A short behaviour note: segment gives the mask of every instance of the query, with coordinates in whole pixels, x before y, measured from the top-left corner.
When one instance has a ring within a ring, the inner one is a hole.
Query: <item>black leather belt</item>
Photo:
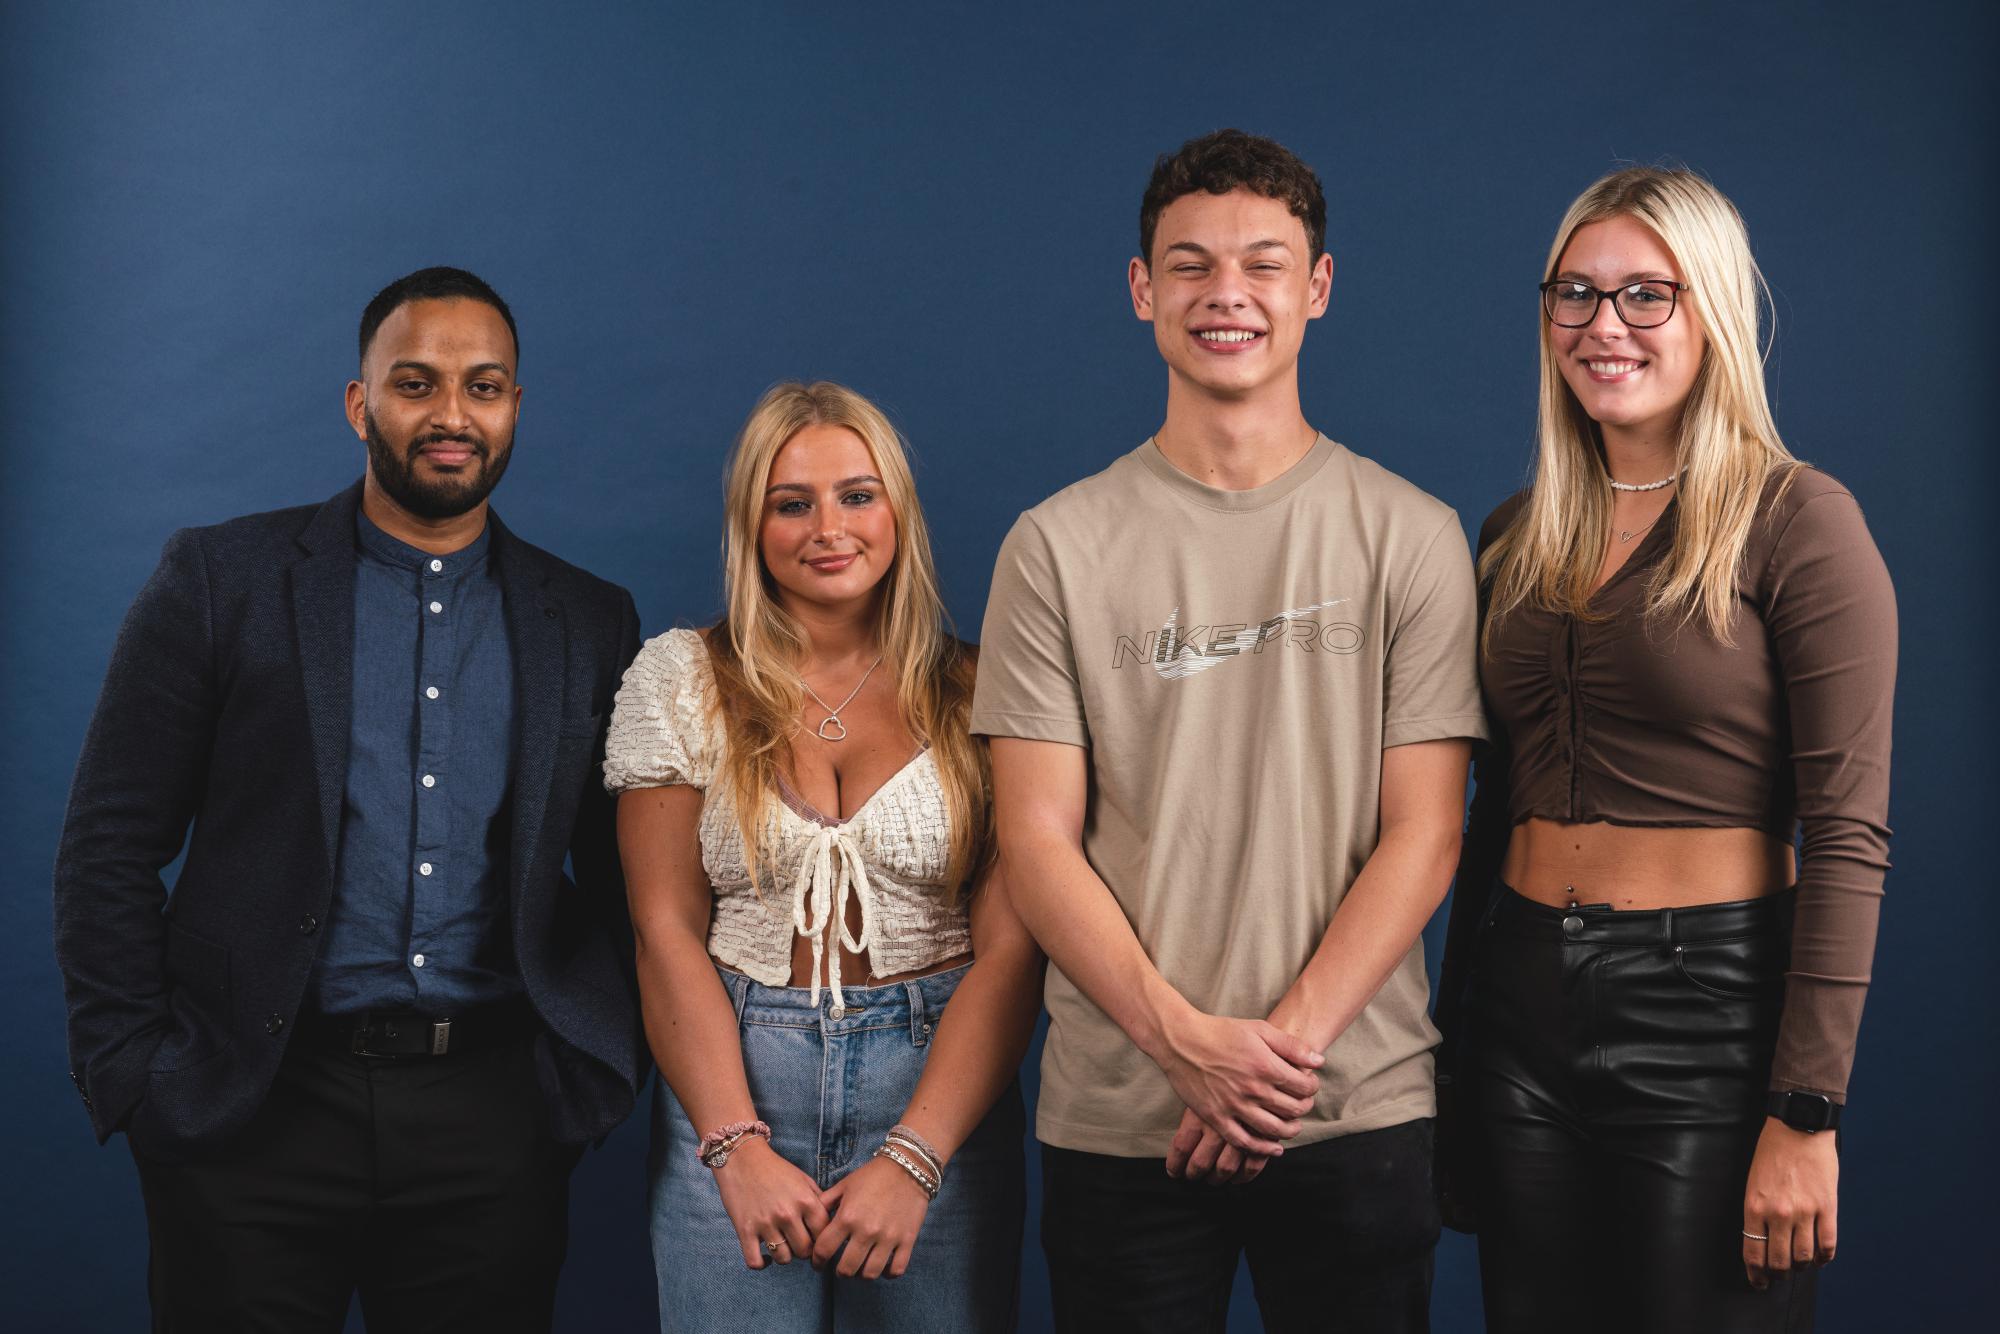
[[[448,1014],[431,1014],[408,1010],[376,1010],[343,1014],[302,1014],[296,1039],[360,1056],[397,1058],[440,1057],[488,1048],[527,1036],[537,1024],[532,1008],[524,997]]]

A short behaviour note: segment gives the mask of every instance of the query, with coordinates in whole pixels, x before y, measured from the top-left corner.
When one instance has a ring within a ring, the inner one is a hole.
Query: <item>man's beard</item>
[[[488,446],[467,436],[433,433],[416,436],[400,452],[384,437],[371,411],[364,413],[370,470],[381,490],[406,511],[423,519],[440,520],[461,516],[483,503],[504,475],[511,457],[511,438],[495,455]],[[418,477],[415,461],[423,447],[447,441],[462,445],[472,451],[467,474],[433,481]]]

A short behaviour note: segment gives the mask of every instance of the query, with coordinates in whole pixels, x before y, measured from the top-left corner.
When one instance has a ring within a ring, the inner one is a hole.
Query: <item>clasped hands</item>
[[[836,1272],[847,1277],[900,1277],[905,1271],[930,1201],[923,1189],[895,1163],[873,1157],[822,1192],[811,1178],[759,1138],[746,1139],[715,1172],[724,1206],[736,1230],[747,1268],[760,1271],[769,1263],[788,1264],[795,1258],[808,1260],[816,1270],[833,1263]]]
[[[1166,1159],[1167,1174],[1221,1185],[1252,1180],[1283,1148],[1283,1142],[1298,1134],[1318,1092],[1323,1053],[1267,1021],[1196,1014],[1167,1034],[1160,1066],[1186,1108]]]

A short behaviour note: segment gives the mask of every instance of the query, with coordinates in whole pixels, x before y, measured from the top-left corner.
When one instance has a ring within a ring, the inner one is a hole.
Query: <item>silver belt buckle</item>
[[[434,1022],[431,1026],[431,1040],[430,1055],[439,1056],[446,1054],[449,1048],[452,1020]]]

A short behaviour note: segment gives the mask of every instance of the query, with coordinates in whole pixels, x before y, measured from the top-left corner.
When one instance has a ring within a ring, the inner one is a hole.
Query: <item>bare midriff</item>
[[[843,987],[853,989],[895,984],[944,972],[971,962],[973,956],[969,952],[917,969],[879,976],[869,971],[866,956],[843,950]],[[787,986],[804,988],[812,986],[812,960],[810,944],[802,938],[794,937],[792,973]],[[730,972],[742,971],[718,960],[713,960],[718,967]]]
[[[1501,873],[1506,884],[1523,896],[1552,907],[1605,903],[1618,910],[1649,910],[1752,899],[1786,890],[1796,881],[1795,859],[1790,845],[1756,828],[1665,828],[1621,826],[1598,822],[1571,824],[1533,817],[1513,827]]]

